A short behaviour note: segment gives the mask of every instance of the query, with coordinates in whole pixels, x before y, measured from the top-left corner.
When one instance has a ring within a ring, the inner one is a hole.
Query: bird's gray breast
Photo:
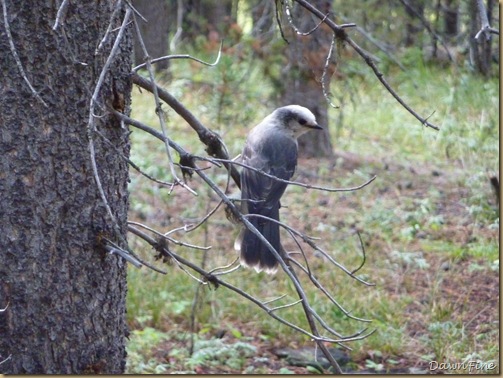
[[[295,171],[297,160],[297,145],[296,140],[284,135],[276,133],[269,133],[271,134],[252,135],[247,142],[243,154],[243,163],[266,173],[284,180],[290,180]],[[249,169],[243,168],[242,174],[243,194],[243,198],[256,200],[264,202],[249,206],[258,209],[262,207],[268,208],[280,199],[286,188],[287,184],[283,182],[271,178]]]

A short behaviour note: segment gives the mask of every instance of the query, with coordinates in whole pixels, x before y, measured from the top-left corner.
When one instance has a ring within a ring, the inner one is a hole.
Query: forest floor
[[[499,268],[497,251],[499,226],[480,223],[470,204],[475,190],[481,192],[490,211],[498,212],[496,197],[490,185],[489,176],[479,189],[469,188],[460,163],[448,167],[434,164],[399,164],[393,161],[382,161],[340,152],[331,161],[308,159],[300,160],[297,181],[331,183],[363,171],[370,175],[377,175],[376,181],[361,191],[366,194],[340,195],[319,194],[315,202],[306,200],[304,191],[285,193],[290,226],[306,230],[304,211],[309,206],[309,218],[337,225],[337,229],[357,229],[363,234],[367,256],[368,277],[392,274],[377,281],[377,289],[385,309],[370,311],[370,317],[381,317],[380,322],[386,323],[386,316],[401,319],[370,336],[372,344],[363,344],[353,352],[338,351],[344,371],[360,373],[437,373],[441,370],[430,370],[430,363],[476,361],[490,368],[474,372],[499,373],[497,360],[499,332]],[[214,319],[208,322],[213,325],[195,337],[194,352],[190,357],[190,327],[186,316],[180,314],[173,319],[177,326],[164,319],[161,327],[166,333],[148,354],[152,372],[188,372],[205,374],[232,373],[317,373],[313,342],[289,336],[268,336],[258,321],[240,320],[239,309],[233,309],[219,325]],[[173,197],[165,209],[156,204],[159,214],[181,214],[186,210],[187,198]],[[228,226],[224,222],[215,222],[214,236],[228,233]],[[413,252],[397,257],[398,244]],[[386,218],[394,215],[397,220],[390,226],[386,224]],[[210,235],[211,245],[218,244],[217,238]],[[153,214],[147,221],[161,222]],[[461,368],[443,372],[468,372]],[[144,328],[134,321],[133,328]],[[368,300],[372,307],[376,298]],[[392,264],[389,270],[381,265]]]
[[[499,245],[499,203],[490,179],[499,177],[499,78],[482,78],[461,67],[443,68],[420,61],[420,49],[406,52],[410,66],[405,72],[391,66],[385,71],[390,83],[420,114],[430,114],[439,131],[426,128],[405,111],[366,68],[349,66],[341,80],[334,82],[339,109],[329,109],[330,136],[335,154],[332,158],[300,159],[294,181],[331,188],[354,188],[377,176],[370,184],[356,191],[328,192],[289,185],[281,201],[281,219],[316,243],[332,260],[352,271],[365,263],[354,275],[373,286],[362,284],[331,263],[329,258],[284,232],[281,240],[287,252],[302,249],[306,256],[290,254],[301,264],[307,263],[337,305],[302,273],[298,274],[310,305],[329,327],[323,331],[325,336],[333,330],[343,336],[373,332],[366,338],[345,343],[351,350],[336,349],[343,369],[350,372],[403,373],[499,373]],[[241,268],[219,278],[276,309],[273,313],[298,328],[279,323],[256,305],[223,286],[201,285],[194,271],[177,263],[163,264],[149,245],[130,235],[130,246],[144,259],[167,273],[163,275],[145,268],[128,270],[127,316],[131,331],[127,364],[127,373],[318,373],[324,359],[317,357],[311,337],[297,330],[309,328],[293,284],[282,271],[269,275]],[[131,171],[129,218],[181,242],[212,248],[195,250],[170,241],[169,250],[208,271],[237,261],[233,244],[238,230],[227,218],[222,206],[206,220],[205,216],[218,205],[220,198],[196,176],[186,182],[197,196],[180,187],[163,187]],[[182,60],[173,65],[173,79],[163,84],[204,124],[221,135],[232,158],[241,152],[247,131],[271,111],[275,90],[264,77],[258,60],[237,64],[237,59],[228,59],[226,64],[205,68]],[[164,144],[133,127],[131,159],[150,175],[168,182],[172,180]],[[208,156],[196,134],[171,108],[163,107],[170,138],[194,155]],[[160,130],[153,98],[145,92],[134,90],[132,117]],[[197,164],[224,191],[228,181],[227,171],[203,159]],[[239,191],[231,181],[228,192],[230,197],[239,197]],[[205,220],[204,224],[190,232],[186,227]]]

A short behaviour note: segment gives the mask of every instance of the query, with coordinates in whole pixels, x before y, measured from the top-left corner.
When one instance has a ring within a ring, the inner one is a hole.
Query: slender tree
[[[128,201],[128,166],[116,150],[127,156],[129,152],[128,130],[105,110],[112,107],[124,113],[128,113],[131,86],[128,77],[131,65],[131,38],[123,22],[124,14],[120,1],[88,1],[0,0],[2,15],[0,23],[0,42],[2,74],[0,80],[0,214],[2,222],[0,237],[0,308],[5,310],[0,313],[0,374],[123,373],[125,366],[125,338],[127,331],[125,320],[126,264],[122,258],[107,252],[104,242],[108,240],[124,247]],[[117,38],[121,38],[113,58],[110,53]]]

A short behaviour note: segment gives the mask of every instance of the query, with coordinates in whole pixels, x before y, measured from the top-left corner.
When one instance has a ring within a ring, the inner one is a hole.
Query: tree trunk
[[[469,8],[471,16],[470,29],[470,52],[471,60],[477,71],[485,76],[489,76],[491,72],[492,44],[492,38],[490,34],[488,40],[485,34],[481,34],[478,39],[474,39],[482,26],[481,14],[478,2],[477,0],[471,0],[469,4]],[[492,17],[492,0],[487,0],[487,9],[484,9],[490,25]]]
[[[169,23],[170,18],[168,14],[168,5],[166,0],[134,0],[133,4],[138,11],[147,21],[147,22],[137,18],[143,41],[151,58],[158,58],[169,54]],[[135,34],[134,52],[135,60],[135,64],[138,65],[145,62],[145,54],[141,46],[137,35]],[[169,67],[169,60],[164,60],[154,65],[155,71],[166,71]]]
[[[458,25],[459,5],[457,0],[446,0],[445,6],[443,11],[444,29],[444,35],[449,42],[454,42],[458,34]]]
[[[216,39],[220,44],[220,38],[227,33],[231,24],[235,22],[237,16],[233,13],[232,0],[186,0],[184,3],[184,35],[191,43],[202,35],[210,39]]]
[[[424,16],[424,4],[423,0],[415,0],[408,2],[410,8],[405,6],[405,10],[408,17],[406,18],[405,27],[406,34],[405,35],[404,45],[407,47],[413,46],[417,46],[417,38],[418,34],[424,30],[423,26],[419,24],[419,20],[417,14]]]
[[[311,157],[332,156],[333,152],[329,134],[328,103],[323,93],[320,81],[325,68],[326,60],[331,44],[332,33],[326,29],[324,24],[308,36],[300,36],[290,29],[286,21],[283,26],[289,43],[287,48],[288,63],[282,73],[283,83],[281,90],[279,105],[297,104],[309,108],[316,117],[319,124],[325,129],[319,132],[311,132],[299,137],[299,155]],[[305,32],[313,29],[317,24],[308,12],[294,3],[293,19],[296,26],[300,31]],[[312,4],[325,13],[330,12],[332,0],[312,0]],[[330,63],[326,77],[326,90],[329,91],[329,82],[334,70],[334,64]]]
[[[2,223],[0,238],[0,309],[7,307],[0,315],[0,363],[0,374],[36,374],[123,373],[125,366],[125,337],[128,328],[125,321],[126,263],[120,257],[106,253],[99,242],[105,237],[121,244],[114,236],[113,225],[106,212],[95,182],[88,145],[88,122],[90,98],[122,21],[123,11],[119,12],[113,21],[112,32],[102,49],[95,56],[95,50],[105,35],[116,1],[70,1],[61,16],[58,29],[52,30],[61,1],[4,0],[3,4],[14,45],[27,78],[41,98],[34,96],[25,80],[11,50],[4,17],[0,22],[0,44],[2,73],[0,81],[0,216]],[[94,135],[97,165],[103,189],[125,240],[128,203],[128,167],[124,160],[98,136]],[[128,79],[131,63],[131,38],[127,32],[103,84],[99,101],[128,112],[131,85]],[[96,107],[95,118],[97,129],[126,157],[129,153],[128,131],[107,113],[106,108]]]

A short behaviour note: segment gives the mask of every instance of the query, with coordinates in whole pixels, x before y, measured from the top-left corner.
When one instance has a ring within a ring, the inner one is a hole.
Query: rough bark
[[[95,50],[105,34],[115,2],[91,1],[69,1],[57,31],[52,30],[60,2],[21,0],[4,0],[13,41],[27,77],[48,107],[35,97],[23,79],[10,48],[3,16],[0,22],[0,65],[2,69],[0,80],[0,216],[2,223],[0,238],[0,308],[8,307],[0,316],[0,361],[7,359],[0,367],[0,373],[15,374],[123,373],[125,366],[125,337],[127,330],[125,319],[126,265],[122,259],[106,253],[100,245],[101,236],[116,239],[95,183],[88,147],[87,126],[90,98],[117,32],[113,32],[101,51],[95,56]],[[124,237],[128,204],[128,166],[115,152],[99,138],[95,136],[96,160],[104,191]],[[130,69],[131,39],[128,33],[106,79],[99,100],[120,109],[128,109],[131,86],[127,75]],[[101,108],[96,119],[98,130],[127,156],[129,152],[128,132]],[[120,27],[121,11],[112,26]]]

